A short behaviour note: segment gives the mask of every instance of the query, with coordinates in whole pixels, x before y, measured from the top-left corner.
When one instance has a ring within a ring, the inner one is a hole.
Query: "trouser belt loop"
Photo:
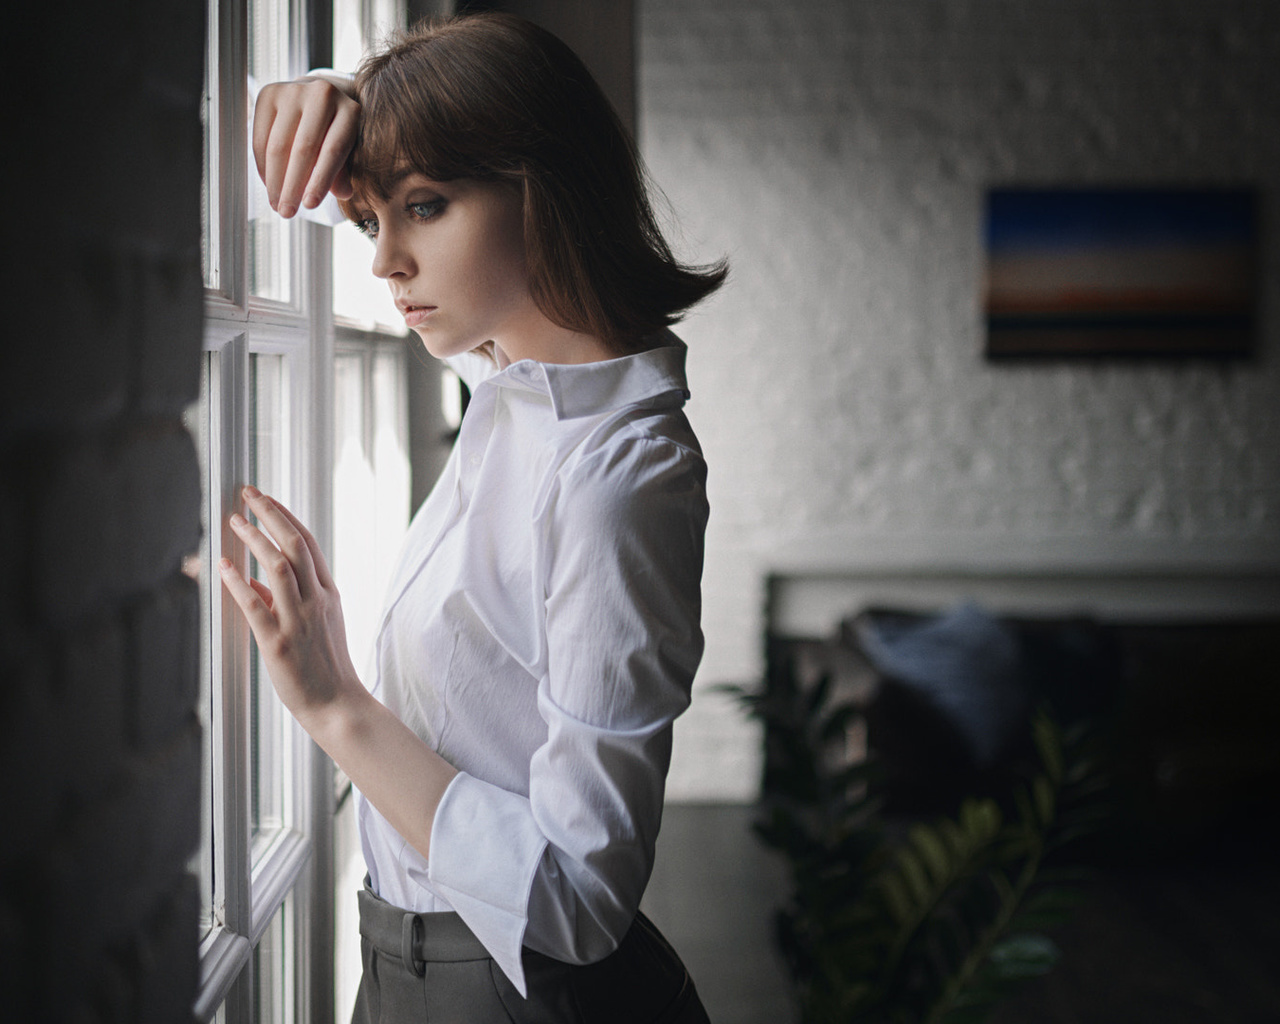
[[[419,978],[424,977],[426,965],[424,960],[418,958],[417,951],[420,947],[420,940],[425,931],[422,919],[417,913],[404,913],[402,921],[401,954],[402,963],[412,971]]]

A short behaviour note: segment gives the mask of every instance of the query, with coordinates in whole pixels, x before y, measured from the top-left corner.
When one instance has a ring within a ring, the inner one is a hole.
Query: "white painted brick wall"
[[[1000,541],[1019,551],[1062,537],[1116,551],[1126,542],[1212,545],[1220,538],[1280,549],[1280,440],[1275,201],[1280,172],[1280,5],[1266,0],[1063,0],[704,0],[642,0],[640,9],[640,136],[643,153],[682,226],[681,250],[692,259],[731,257],[732,282],[685,325],[694,398],[689,411],[708,454],[713,512],[705,584],[707,652],[692,712],[679,724],[670,790],[673,799],[746,799],[755,794],[758,746],[754,731],[712,685],[759,677],[765,575],[780,551],[814,536],[843,538],[832,560],[939,536]],[[980,204],[987,185],[1005,183],[1254,184],[1263,192],[1265,216],[1262,353],[1251,365],[1194,363],[992,366],[982,361]]]

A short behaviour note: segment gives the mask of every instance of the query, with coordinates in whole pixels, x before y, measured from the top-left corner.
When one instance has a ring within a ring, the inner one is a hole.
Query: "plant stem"
[[[984,961],[989,956],[997,941],[1009,924],[1034,880],[1037,874],[1042,855],[1043,844],[1038,842],[1034,851],[1027,860],[1009,897],[1003,901],[999,912],[948,982],[943,991],[931,1007],[924,1024],[939,1024],[954,1005],[955,1001]]]

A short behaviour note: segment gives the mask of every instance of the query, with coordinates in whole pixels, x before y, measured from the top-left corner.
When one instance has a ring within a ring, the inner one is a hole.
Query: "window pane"
[[[371,650],[389,577],[410,517],[410,473],[407,419],[407,369],[403,347],[373,344],[358,352],[343,352],[335,357],[335,464],[333,477],[334,541],[333,574],[342,596],[350,651],[357,668],[364,669]]]
[[[373,251],[372,243],[347,222],[334,227],[332,249],[334,313],[365,330],[382,329],[399,334],[404,332],[403,320],[395,308],[386,284],[370,273]],[[354,72],[365,51],[383,39],[396,27],[404,24],[404,3],[400,0],[334,0],[334,68]]]
[[[334,922],[335,944],[334,952],[336,1020],[350,1021],[362,973],[362,967],[358,921],[358,896],[366,869],[361,849],[355,813],[355,801],[349,797],[341,802],[334,819],[335,905]]]
[[[333,67],[342,71],[354,72],[365,50],[360,0],[333,0]]]
[[[379,605],[392,571],[410,515],[410,466],[408,444],[407,383],[406,353],[402,347],[381,345],[373,356],[374,462],[376,503],[376,547],[374,565],[378,590],[376,597]]]
[[[405,333],[404,321],[395,306],[386,282],[375,277],[371,271],[374,249],[373,243],[347,221],[334,226],[332,248],[334,313],[362,329],[371,330],[380,328],[398,334]]]
[[[271,921],[254,951],[253,962],[253,999],[255,1024],[292,1024],[296,1019],[296,994],[297,990],[295,944],[296,929],[294,904],[295,896],[291,894]]]
[[[293,732],[288,716],[275,694],[258,648],[254,643],[250,663],[250,719],[251,823],[254,836],[289,825],[293,819],[291,802],[292,782],[288,768],[292,763]],[[249,479],[262,490],[286,504],[292,503],[288,485],[290,478],[288,431],[289,414],[287,369],[284,356],[255,353],[250,355],[250,456]],[[255,558],[250,565],[255,578],[264,579]]]
[[[361,670],[372,644],[382,594],[374,593],[374,581],[370,569],[374,562],[374,534],[375,486],[374,469],[366,440],[365,355],[358,353],[337,355],[335,359],[335,466],[333,476],[334,551],[333,574],[341,594],[349,647],[354,665]]]
[[[248,237],[249,286],[252,295],[288,303],[292,297],[292,223],[280,218],[266,206],[260,216],[250,221]],[[289,14],[287,0],[249,0],[249,75],[259,86],[292,77],[289,60]]]

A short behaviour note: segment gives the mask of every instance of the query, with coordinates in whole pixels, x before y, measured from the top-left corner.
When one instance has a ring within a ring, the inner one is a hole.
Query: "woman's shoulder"
[[[560,509],[590,510],[591,518],[616,524],[653,515],[656,507],[663,506],[699,516],[705,514],[707,466],[693,431],[680,411],[645,411],[632,409],[609,418],[563,464],[557,479]]]

